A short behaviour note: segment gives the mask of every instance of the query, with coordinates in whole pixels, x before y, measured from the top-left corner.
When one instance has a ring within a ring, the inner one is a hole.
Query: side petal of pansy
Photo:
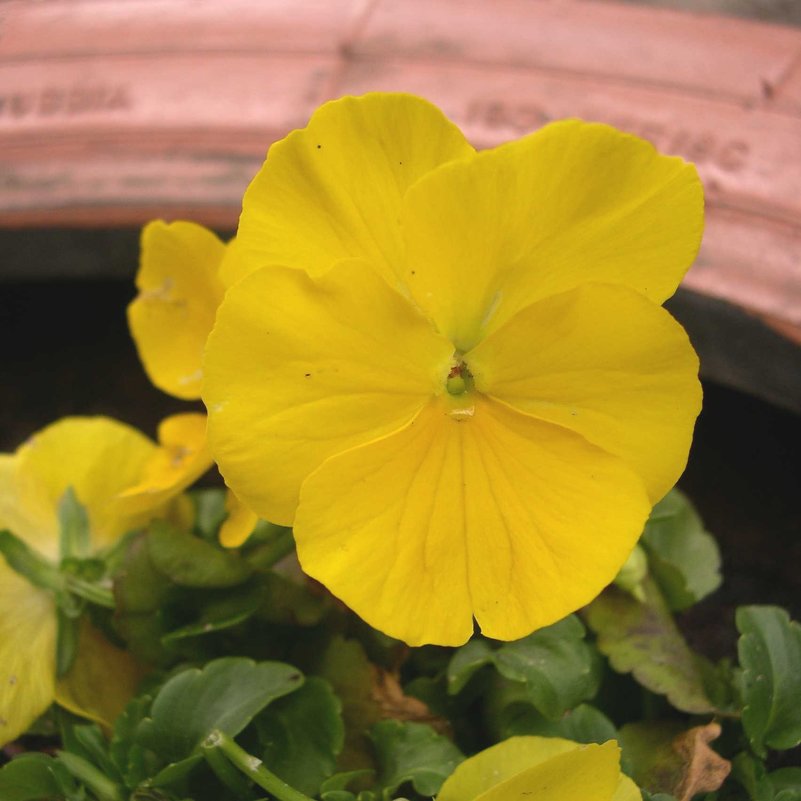
[[[212,467],[213,461],[206,442],[207,417],[198,413],[182,413],[165,418],[159,425],[158,434],[159,445],[143,468],[140,480],[117,496],[114,506],[120,515],[128,517],[156,512]]]
[[[146,466],[157,452],[156,444],[132,427],[106,417],[70,417],[61,419],[38,432],[18,449],[15,481],[18,502],[29,524],[24,530],[14,530],[14,534],[35,546],[45,556],[54,558],[59,540],[58,505],[68,487],[72,487],[78,499],[86,508],[89,517],[93,550],[114,542],[121,535],[142,522],[141,516],[119,514],[114,502],[118,494],[139,482]]]
[[[133,696],[144,673],[142,666],[126,651],[115,646],[85,618],[81,624],[78,647],[75,660],[68,673],[57,682],[55,689],[55,700],[61,706],[76,714],[99,723],[109,728]]]
[[[18,738],[53,702],[55,679],[56,623],[54,603],[50,594],[32,585],[6,565],[4,558],[0,555],[0,746]]]
[[[139,294],[128,308],[129,326],[141,360],[152,383],[167,393],[183,399],[197,399],[200,395],[202,355],[207,337],[213,326],[217,308],[224,294],[224,286],[218,275],[226,247],[213,232],[195,223],[180,221],[169,224],[159,220],[150,223],[142,230],[140,267],[135,281]]]
[[[237,257],[226,265],[224,279],[228,286],[252,270],[274,263],[303,268],[314,274],[326,270],[335,259],[354,257],[367,258],[392,283],[402,271],[403,249],[399,220],[403,194],[420,177],[441,164],[474,152],[460,131],[435,106],[420,98],[408,95],[375,93],[359,97],[347,97],[324,104],[313,114],[306,128],[297,130],[270,148],[266,161],[245,194],[237,237]]]
[[[557,738],[527,736],[510,738],[477,754],[461,763],[443,785],[436,801],[525,801],[533,798],[539,801],[639,801],[640,793],[635,784],[620,772],[620,748],[612,741],[599,745],[585,745]]]
[[[591,124],[573,120],[550,124],[530,136],[443,166],[421,178],[406,194],[402,221],[408,252],[404,280],[417,301],[461,350],[469,350],[483,336],[532,302],[592,281],[627,285],[659,304],[672,295],[698,251],[703,227],[703,190],[695,168],[679,158],[660,155],[650,143],[602,124]]]
[[[644,481],[654,504],[675,484],[686,464],[696,418],[700,411],[702,394],[698,373],[698,359],[683,328],[663,309],[630,288],[618,285],[590,284],[534,303],[491,334],[464,357],[474,377],[476,389],[498,399],[524,413],[571,429],[601,448],[622,458]]]
[[[498,402],[476,394],[464,408],[447,396],[432,401],[410,424],[395,433],[328,459],[304,482],[294,528],[298,554],[303,569],[377,629],[411,644],[459,645],[471,636],[474,616],[486,636],[511,641],[558,620],[591,600],[611,581],[638,538],[651,508],[643,483],[622,460],[599,449],[568,429],[523,415]]]
[[[329,456],[399,429],[409,421],[442,385],[453,354],[452,345],[437,334],[427,320],[363,261],[345,259],[315,279],[302,271],[279,267],[264,268],[244,278],[227,291],[205,353],[203,398],[209,413],[209,444],[227,484],[253,512],[272,523],[292,525],[302,481]]]

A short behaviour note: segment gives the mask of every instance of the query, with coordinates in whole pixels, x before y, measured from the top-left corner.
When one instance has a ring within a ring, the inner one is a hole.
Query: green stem
[[[274,538],[256,547],[248,554],[247,559],[254,567],[265,570],[270,568],[287,555],[293,551],[295,544],[292,529],[282,527],[276,533]]]
[[[235,797],[244,799],[250,797],[249,789],[250,783],[247,779],[228,759],[218,747],[203,748],[203,754],[207,762],[220,781],[233,792]]]
[[[202,746],[204,753],[217,749],[240,771],[260,787],[267,791],[281,801],[313,801],[310,797],[293,788],[267,769],[260,760],[246,752],[228,735],[218,730],[214,730],[206,739]]]
[[[72,593],[96,605],[111,609],[115,609],[115,601],[112,591],[95,584],[86,581],[76,576],[67,574],[65,577],[66,583],[66,589]]]
[[[65,766],[73,776],[90,788],[101,801],[125,801],[118,785],[106,776],[88,761],[72,753],[62,751],[58,753],[58,758]]]

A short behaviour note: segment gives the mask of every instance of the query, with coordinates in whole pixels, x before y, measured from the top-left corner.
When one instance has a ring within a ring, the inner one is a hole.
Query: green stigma
[[[472,389],[473,384],[472,375],[464,362],[460,362],[452,367],[448,375],[446,382],[446,388],[449,394],[453,396],[459,396]]]

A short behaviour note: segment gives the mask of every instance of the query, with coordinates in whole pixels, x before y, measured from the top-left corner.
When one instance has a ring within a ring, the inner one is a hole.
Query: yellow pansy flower
[[[134,429],[110,418],[64,418],[37,433],[13,454],[0,454],[0,530],[7,530],[33,550],[36,556],[57,568],[61,559],[58,505],[70,487],[88,514],[90,541],[81,557],[98,555],[116,543],[123,534],[142,525],[157,514],[165,513],[177,494],[202,472],[197,454],[190,455],[190,441],[177,461],[172,449],[178,445],[174,438],[161,447]],[[127,653],[112,645],[85,618],[81,625],[76,660],[64,678],[56,679],[57,614],[54,594],[19,574],[0,555],[0,744],[15,739],[55,700],[72,711],[107,724],[111,722],[132,695],[141,672]],[[205,425],[205,416],[194,414],[171,417],[161,425],[161,433],[197,432],[199,420]],[[204,464],[207,470],[211,460],[206,454]]]
[[[511,738],[487,749],[461,763],[443,785],[436,801],[575,801],[640,801],[641,793],[633,782],[620,771],[618,746],[613,740],[600,745],[584,745],[559,738],[525,736]]]
[[[649,143],[606,126],[573,121],[554,123],[520,140],[477,154],[438,109],[419,98],[392,93],[329,102],[315,113],[307,126],[274,145],[245,197],[225,294],[205,354],[203,397],[209,412],[208,442],[229,487],[259,516],[294,529],[301,566],[373,626],[410,644],[459,644],[470,638],[474,617],[487,637],[511,640],[554,622],[592,599],[613,579],[640,535],[651,506],[667,492],[683,470],[701,400],[697,358],[682,327],[659,305],[672,294],[698,250],[703,224],[703,192],[693,165],[658,154]]]

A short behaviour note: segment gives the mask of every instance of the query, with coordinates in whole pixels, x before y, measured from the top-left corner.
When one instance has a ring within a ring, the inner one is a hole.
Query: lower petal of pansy
[[[524,413],[574,430],[592,443],[622,458],[642,477],[654,504],[673,486],[686,465],[695,420],[701,408],[701,388],[698,379],[698,359],[683,328],[665,310],[624,286],[590,284],[540,301],[519,313],[465,356],[479,390],[497,398]]]
[[[245,543],[258,523],[258,516],[241,502],[235,494],[229,490],[226,497],[225,507],[228,514],[219,531],[219,541],[225,548],[235,548]]]
[[[69,672],[56,683],[55,696],[57,703],[72,712],[102,724],[109,728],[133,696],[144,673],[143,669],[133,658],[130,653],[115,646],[85,618],[81,624],[80,636],[75,660]]]
[[[55,677],[56,619],[53,599],[48,593],[35,587],[8,567],[4,559],[0,556],[0,746],[21,735],[53,701]]]
[[[226,247],[214,233],[195,223],[180,221],[168,224],[160,220],[149,223],[141,233],[141,264],[135,280],[139,295],[128,307],[129,326],[139,354],[148,376],[155,386],[179,398],[194,399],[200,396],[202,355],[206,339],[213,325],[216,311],[224,293],[224,286],[217,275]]]
[[[572,432],[518,413],[497,402],[478,396],[453,409],[448,399],[433,400],[410,425],[389,436],[330,458],[304,482],[294,531],[303,570],[320,581],[373,626],[414,646],[426,643],[458,645],[471,636],[473,615],[487,636],[510,641],[556,621],[592,599],[613,578],[638,538],[651,507],[641,481],[621,460],[600,450]]]
[[[254,513],[277,524],[292,524],[302,480],[329,456],[391,432],[408,422],[445,379],[453,352],[452,344],[435,333],[429,322],[363,261],[347,260],[336,263],[326,274],[314,279],[302,271],[279,267],[258,270],[228,290],[207,347],[203,398],[209,412],[208,434],[211,450],[229,486]]]

